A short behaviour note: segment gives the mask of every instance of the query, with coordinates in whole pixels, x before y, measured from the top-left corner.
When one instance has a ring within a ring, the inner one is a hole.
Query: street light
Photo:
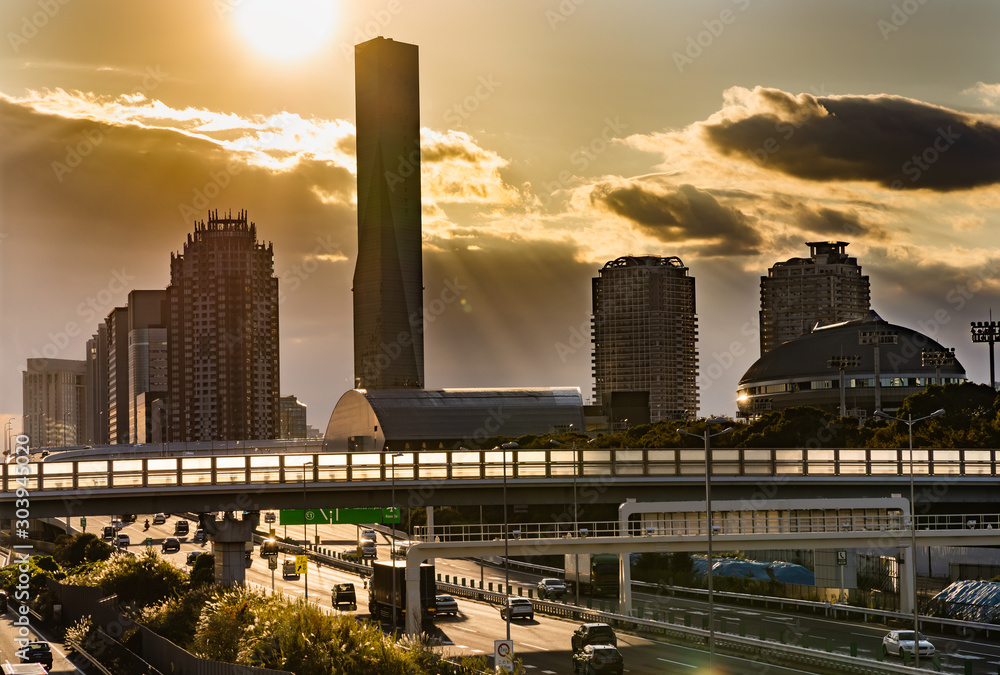
[[[995,366],[994,345],[1000,335],[1000,322],[996,322],[992,320],[992,312],[990,311],[990,320],[986,322],[971,322],[971,335],[973,343],[989,343],[990,387],[996,389],[995,380]]]
[[[860,366],[860,356],[855,355],[845,356],[842,354],[839,356],[834,356],[829,359],[827,364],[829,368],[836,368],[839,370],[840,408],[840,417],[846,417],[846,392],[844,380],[844,373],[846,368],[856,368]]]
[[[916,561],[915,503],[913,457],[913,438],[912,429],[914,423],[945,414],[945,409],[939,409],[930,414],[916,419],[911,418],[913,413],[909,413],[907,419],[903,419],[891,416],[881,411],[876,411],[875,416],[885,419],[901,422],[908,426],[909,448],[909,473],[910,501],[910,526],[911,542],[909,559],[908,563],[911,565],[913,614],[914,629],[914,647],[915,667],[919,667],[919,618],[917,598]]]
[[[506,626],[506,640],[510,640],[510,632],[511,610],[509,599],[509,560],[508,547],[509,543],[508,528],[507,505],[507,493],[506,450],[519,447],[516,442],[509,442],[494,448],[494,451],[498,450],[502,450],[503,466],[503,505],[504,527],[504,558],[505,576],[504,595]]]
[[[713,532],[711,498],[711,455],[710,438],[733,431],[731,426],[719,432],[710,433],[711,424],[728,422],[725,418],[718,417],[706,419],[706,426],[704,435],[694,434],[682,429],[676,429],[679,434],[704,440],[705,458],[705,494],[707,533],[707,573],[709,640],[709,656],[710,666],[714,666],[714,619],[713,586],[712,574],[713,570]]]
[[[572,449],[573,453],[573,508],[574,530],[574,538],[579,535],[578,511],[577,488],[577,476],[579,472],[579,461],[576,442],[569,446],[554,439],[550,439],[550,444]],[[576,600],[576,604],[580,605],[579,588],[579,576],[577,581],[574,585]],[[579,571],[578,554],[574,554],[576,562],[575,568]],[[589,445],[596,441],[596,438],[588,440],[586,444]]]
[[[304,530],[303,553],[305,554],[306,547],[308,544],[308,540],[306,510],[306,467],[313,467],[313,462],[306,462],[302,466],[303,498],[303,526]],[[306,572],[304,576],[304,598],[307,603],[308,599],[308,568],[306,568]]]
[[[392,470],[391,474],[392,480],[391,503],[392,525],[390,557],[390,562],[393,567],[392,581],[393,585],[392,598],[393,596],[392,628],[395,632],[397,625],[396,619],[397,613],[397,600],[396,575],[395,568],[396,562],[393,558],[396,550],[395,541],[395,525],[396,521],[395,512],[396,505],[395,498],[395,458],[402,456],[401,452],[391,453],[391,458]]]

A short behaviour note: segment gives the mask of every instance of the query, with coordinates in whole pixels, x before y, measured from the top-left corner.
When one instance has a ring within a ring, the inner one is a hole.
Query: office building
[[[696,378],[698,368],[695,281],[678,257],[625,256],[605,264],[592,286],[593,363],[595,403],[601,407],[613,430],[664,420],[696,417],[699,402]]]
[[[353,282],[355,386],[366,390],[412,388],[422,388],[424,381],[421,233],[420,146],[418,47],[379,37],[355,46],[358,230],[358,252]]]
[[[129,355],[128,345],[129,341],[128,330],[128,306],[114,308],[108,315],[105,321],[107,333],[108,385],[107,383],[108,399],[107,409],[108,415],[108,443],[113,444],[129,444],[130,432],[129,425],[130,393],[128,369]]]
[[[86,421],[87,435],[84,442],[91,445],[103,445],[109,443],[108,424],[108,336],[106,323],[99,323],[97,331],[86,344],[86,376],[85,381],[87,389],[86,397],[87,405]]]
[[[86,384],[87,362],[83,360],[32,358],[27,360],[27,369],[22,372],[24,428],[31,448],[58,447],[81,445],[87,436],[86,421]]]
[[[870,295],[869,278],[863,275],[856,259],[845,254],[847,242],[832,241],[828,242],[808,242],[810,258],[794,258],[775,264],[760,281],[760,351],[762,356],[780,344],[808,333],[816,326],[864,318],[870,309]]]
[[[307,406],[298,400],[295,395],[279,397],[280,420],[279,427],[279,439],[307,439]]]
[[[171,255],[171,281],[167,289],[169,374],[168,441],[246,440],[278,438],[279,408],[278,279],[274,276],[272,244],[257,243],[255,224],[248,222],[246,212],[222,217],[211,211],[207,222],[196,222],[193,234],[189,234],[182,253]]]
[[[129,443],[165,442],[164,400],[168,391],[168,365],[165,290],[132,290],[128,297],[128,367],[129,405]]]

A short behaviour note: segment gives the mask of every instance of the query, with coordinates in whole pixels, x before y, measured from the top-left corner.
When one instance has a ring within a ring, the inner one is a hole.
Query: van
[[[290,558],[284,560],[282,566],[282,578],[287,579],[292,578],[297,580],[300,576],[296,569],[296,563],[294,559]]]

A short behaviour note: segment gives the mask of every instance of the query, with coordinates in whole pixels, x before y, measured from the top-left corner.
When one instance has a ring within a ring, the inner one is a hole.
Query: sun
[[[261,55],[274,60],[289,61],[305,58],[323,48],[329,41],[333,33],[334,15],[334,0],[242,0],[235,8],[235,25],[242,36]]]

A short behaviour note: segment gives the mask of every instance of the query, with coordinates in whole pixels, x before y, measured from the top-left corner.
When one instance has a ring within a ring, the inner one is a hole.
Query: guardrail
[[[278,484],[373,481],[390,481],[394,466],[384,453],[351,452],[288,453],[277,450],[272,454],[248,453],[236,455],[197,455],[158,457],[127,457],[130,446],[118,446],[118,458],[88,459],[82,456],[63,462],[58,457],[19,464],[11,461],[2,465],[2,490],[7,493],[25,466],[29,491],[193,485]],[[613,449],[564,450],[508,449],[506,467],[509,479],[679,477],[704,475],[704,451],[697,449]],[[712,476],[761,478],[769,476],[909,477],[910,473],[908,449],[802,449],[714,448]],[[439,451],[404,452],[395,460],[395,481],[503,479],[505,454],[497,451]],[[913,471],[915,476],[978,477],[998,476],[999,449],[922,449],[914,451]]]

